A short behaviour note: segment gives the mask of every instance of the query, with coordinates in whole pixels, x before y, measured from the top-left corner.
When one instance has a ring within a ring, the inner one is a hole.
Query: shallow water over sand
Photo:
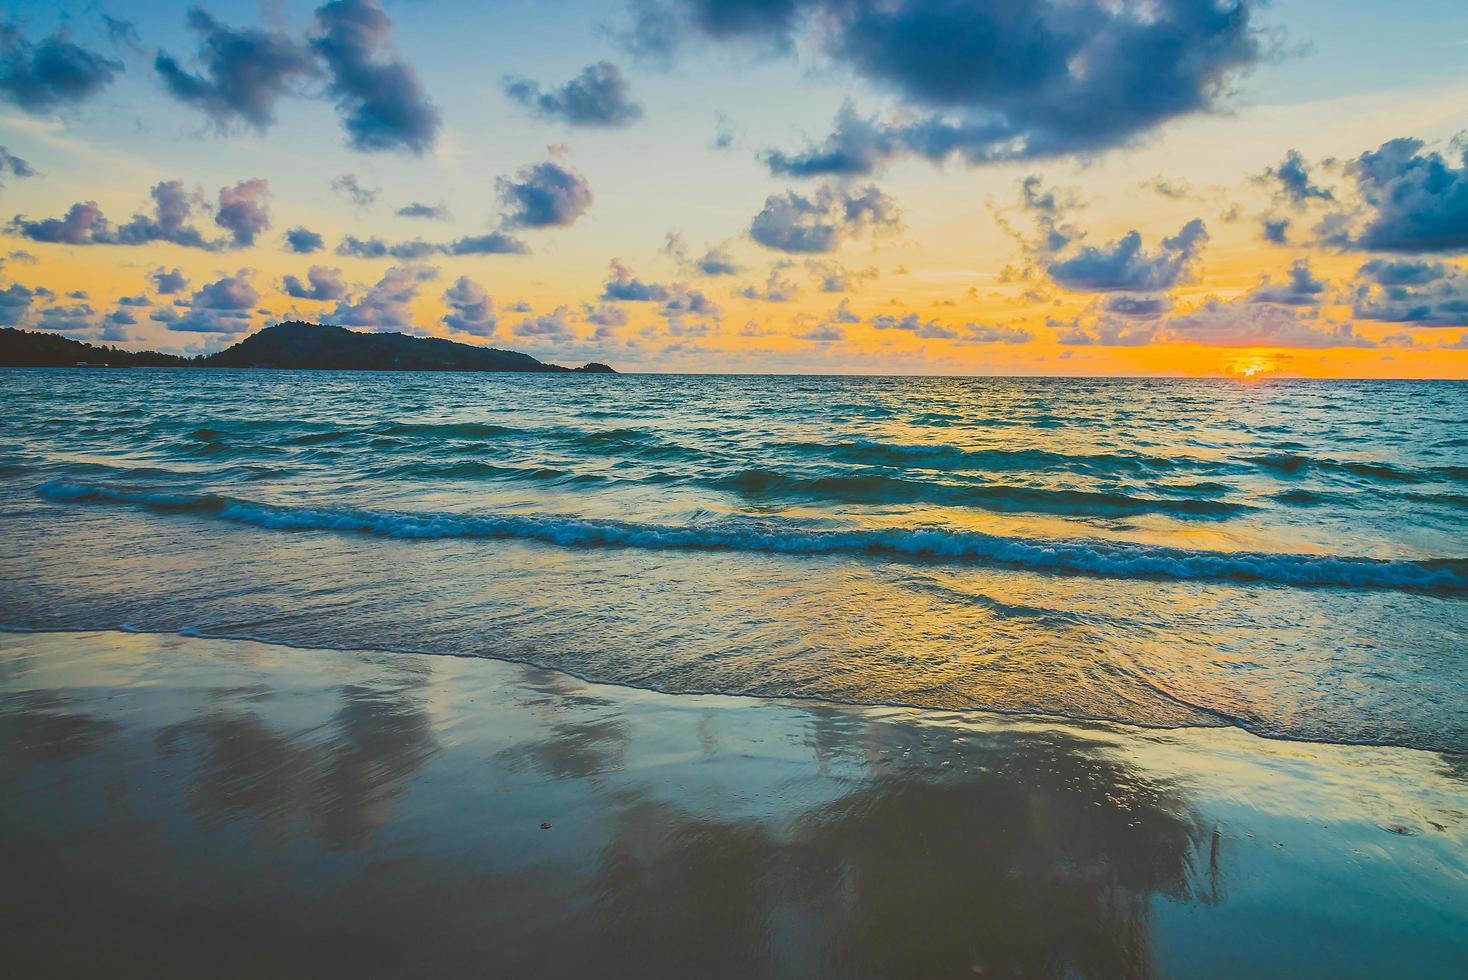
[[[307,650],[159,635],[3,633],[0,645],[0,937],[15,976],[714,976],[1461,976],[1468,953],[1468,779],[1462,758],[1412,750],[1270,742],[1233,730],[1142,731],[1042,720],[705,696],[675,697],[584,683],[561,673],[485,660]]]
[[[38,628],[182,629],[307,645],[510,658],[644,688],[1067,715],[1150,725],[1239,725],[1268,736],[1468,751],[1468,384],[1441,383],[640,377],[550,377],[155,371],[9,371],[0,446],[0,624]]]

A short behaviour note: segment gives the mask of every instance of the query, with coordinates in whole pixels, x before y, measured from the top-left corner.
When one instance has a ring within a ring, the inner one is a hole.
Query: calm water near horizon
[[[5,415],[0,424],[0,624],[15,628],[180,630],[318,647],[375,648],[522,660],[601,681],[657,689],[1054,714],[1155,726],[1238,725],[1263,735],[1468,752],[1468,383],[1434,382],[635,376],[619,377],[133,370],[4,372]]]

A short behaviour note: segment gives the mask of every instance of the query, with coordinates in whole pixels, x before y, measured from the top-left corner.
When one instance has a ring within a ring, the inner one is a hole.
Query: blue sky
[[[1061,0],[994,3],[675,0],[622,3],[220,2],[193,4],[3,3],[9,45],[0,82],[0,143],[36,176],[13,171],[0,191],[13,215],[3,289],[14,286],[9,324],[135,346],[204,351],[285,316],[436,334],[569,360],[596,358],[650,370],[809,370],[923,372],[1230,373],[1244,366],[1305,374],[1465,374],[1462,252],[1456,191],[1426,203],[1438,238],[1390,239],[1373,221],[1427,221],[1421,213],[1381,215],[1359,160],[1393,140],[1419,140],[1392,174],[1426,174],[1435,158],[1450,177],[1468,180],[1456,134],[1468,127],[1468,6],[1460,3],[1345,4],[1305,0],[1161,0],[1156,4]],[[362,63],[399,65],[437,124],[410,135],[354,132],[322,39],[327,25],[367,16],[384,27]],[[192,195],[195,223],[215,234],[221,189],[245,186],[257,232],[205,242],[59,240],[41,224],[89,201],[116,227],[152,206],[151,189],[171,180]],[[254,52],[253,79],[285,71],[256,124],[182,88],[215,81],[204,42],[268,36],[299,61],[296,75]],[[83,93],[36,96],[48,38],[96,56],[107,79]],[[567,111],[557,92],[596,65],[621,80],[615,124]],[[1084,248],[1120,263],[1130,231],[1138,232],[1134,260],[1174,264],[1162,279],[1066,277]],[[575,183],[553,214],[515,213],[504,194],[562,174]],[[1301,260],[1324,285],[1306,305],[1262,302],[1259,281],[1284,282]],[[638,16],[652,9],[674,25],[672,51],[633,41]],[[1434,277],[1409,285],[1379,281],[1372,260],[1425,262]],[[1289,199],[1278,178],[1291,150],[1321,194]],[[454,253],[449,246],[499,232],[522,254]],[[475,331],[456,329],[451,295],[489,300]],[[149,271],[179,268],[191,286],[175,294],[148,293]],[[1195,219],[1207,229],[1199,244],[1169,258],[1166,241]],[[295,227],[321,235],[322,250],[298,254],[281,237]],[[1091,23],[1107,43],[1075,47],[1066,26]],[[376,239],[400,254],[367,257],[343,243]],[[316,299],[290,295],[315,267],[324,286]],[[225,294],[241,298],[226,317],[195,311]],[[739,271],[709,276],[697,263],[711,251]],[[1058,209],[1039,213],[1025,186],[1048,188]],[[413,202],[441,210],[432,219],[395,213]],[[1070,233],[1038,244],[1057,221]],[[629,281],[654,287],[630,301]],[[172,83],[159,53],[178,66]]]

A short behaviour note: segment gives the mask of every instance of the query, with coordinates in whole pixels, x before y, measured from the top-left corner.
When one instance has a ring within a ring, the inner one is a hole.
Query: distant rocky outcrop
[[[358,332],[337,326],[291,321],[265,328],[218,353],[192,358],[154,352],[133,352],[92,345],[49,333],[0,328],[0,367],[68,367],[75,366],[304,369],[321,370],[456,371],[555,373],[617,373],[606,364],[592,363],[573,369],[546,363],[523,353],[397,333]]]

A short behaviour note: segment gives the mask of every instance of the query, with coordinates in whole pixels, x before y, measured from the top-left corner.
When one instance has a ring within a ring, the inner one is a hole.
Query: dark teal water
[[[185,630],[339,648],[376,647],[526,660],[607,681],[678,691],[717,691],[1109,718],[1146,725],[1239,724],[1265,735],[1468,750],[1468,384],[1139,380],[606,377],[147,371],[7,371],[0,378],[7,405],[0,431],[0,622],[13,627]]]

